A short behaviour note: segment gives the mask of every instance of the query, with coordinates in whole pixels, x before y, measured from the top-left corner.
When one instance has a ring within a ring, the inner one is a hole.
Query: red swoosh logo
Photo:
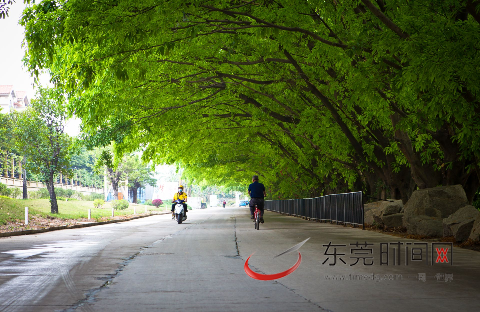
[[[299,251],[299,256],[297,261],[294,266],[293,266],[287,270],[279,273],[273,274],[263,274],[257,273],[251,270],[248,265],[248,262],[250,258],[253,254],[249,256],[244,265],[244,269],[247,275],[254,279],[267,281],[269,280],[273,280],[282,278],[290,274],[296,270],[300,264],[301,262],[301,255]]]

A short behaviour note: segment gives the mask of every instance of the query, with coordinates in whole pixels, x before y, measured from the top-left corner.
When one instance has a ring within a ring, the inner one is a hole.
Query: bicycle
[[[259,230],[259,225],[261,221],[260,222],[261,216],[261,212],[258,208],[256,204],[255,206],[254,216],[255,228],[257,230]]]

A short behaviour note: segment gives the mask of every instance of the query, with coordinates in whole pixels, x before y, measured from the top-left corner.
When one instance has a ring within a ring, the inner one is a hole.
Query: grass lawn
[[[93,201],[87,201],[69,200],[71,201],[58,200],[59,214],[50,214],[51,209],[49,199],[34,199],[24,200],[18,199],[0,198],[0,225],[19,220],[24,220],[25,212],[25,207],[29,207],[29,215],[35,215],[43,217],[50,217],[62,219],[84,219],[88,218],[88,209],[91,209],[91,215],[92,219],[98,219],[104,217],[111,217],[112,213],[112,209],[109,202],[105,203],[102,208],[94,208]],[[115,216],[128,215],[133,215],[135,209],[136,214],[144,214],[146,208],[150,212],[162,212],[167,210],[165,204],[157,208],[157,207],[138,204],[130,204],[128,208],[124,210],[114,210]]]

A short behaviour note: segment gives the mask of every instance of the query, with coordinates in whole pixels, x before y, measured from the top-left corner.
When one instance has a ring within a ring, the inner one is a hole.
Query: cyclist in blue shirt
[[[253,183],[249,185],[248,190],[248,194],[250,195],[251,199],[249,203],[251,215],[251,219],[254,219],[255,204],[258,208],[260,210],[260,214],[261,218],[260,220],[263,224],[264,220],[263,221],[264,208],[264,198],[266,195],[265,188],[263,184],[258,182],[258,177],[259,176],[255,175],[251,178]]]

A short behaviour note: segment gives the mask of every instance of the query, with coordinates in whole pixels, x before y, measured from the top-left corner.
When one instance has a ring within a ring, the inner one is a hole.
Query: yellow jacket
[[[187,200],[187,196],[185,192],[182,192],[182,194],[179,194],[178,192],[174,194],[173,201],[177,200],[178,199],[182,200],[186,202]]]

